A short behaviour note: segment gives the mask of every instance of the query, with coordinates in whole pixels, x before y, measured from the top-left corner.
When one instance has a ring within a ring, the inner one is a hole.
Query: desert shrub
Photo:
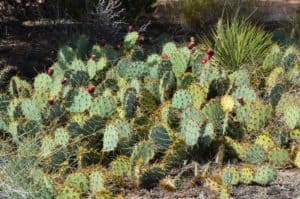
[[[235,20],[232,22],[219,22],[217,28],[213,33],[213,44],[215,48],[214,64],[224,67],[231,70],[235,70],[241,68],[245,64],[257,65],[261,63],[266,55],[269,51],[272,44],[271,38],[271,34],[266,32],[259,26],[253,25],[251,22],[243,20]]]
[[[261,9],[259,7],[267,4],[269,2],[267,1],[262,2],[258,0],[240,0],[242,1],[230,0],[225,1],[217,0],[185,0],[175,3],[171,10],[172,15],[177,17],[170,17],[180,21],[183,27],[192,30],[207,30],[207,26],[215,24],[219,18],[224,17],[231,18],[236,16],[236,15],[253,18],[256,21],[261,18],[263,14]]]

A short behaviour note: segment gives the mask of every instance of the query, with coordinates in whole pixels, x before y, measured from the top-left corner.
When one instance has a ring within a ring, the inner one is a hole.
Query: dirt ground
[[[256,185],[248,186],[244,185],[234,186],[232,190],[232,198],[235,199],[300,199],[300,169],[289,169],[287,170],[282,170],[278,171],[277,178],[271,185],[265,187]],[[144,189],[135,191],[133,190],[124,190],[125,193],[124,198],[129,199],[214,199],[218,198],[217,195],[206,188],[202,185],[198,186],[191,185],[191,179],[187,178],[184,182],[182,187],[178,190],[174,192],[163,190],[158,187],[153,189],[149,191]]]

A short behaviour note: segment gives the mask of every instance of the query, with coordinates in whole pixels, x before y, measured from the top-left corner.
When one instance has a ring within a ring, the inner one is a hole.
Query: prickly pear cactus
[[[128,176],[129,175],[130,167],[130,158],[129,158],[126,156],[119,156],[114,160],[112,161],[111,166],[110,175],[112,176],[112,180],[116,183],[118,184],[122,184],[124,181],[124,177]]]
[[[258,168],[257,168],[254,179],[254,182],[260,185],[267,185],[274,181],[275,180],[277,175],[276,172],[272,166],[271,166],[265,165],[267,166],[262,166]]]
[[[283,167],[288,163],[289,159],[289,154],[287,150],[280,148],[275,148],[268,152],[268,159],[271,165],[279,167]]]
[[[178,77],[182,76],[187,69],[190,58],[190,50],[189,52],[188,48],[177,48],[175,44],[171,42],[166,44],[165,45],[163,48],[163,54],[164,54],[168,55],[172,64],[172,69],[175,74],[176,77]]]
[[[276,107],[276,113],[277,117],[282,117],[285,123],[290,129],[294,129],[298,124],[299,126],[300,118],[300,98],[294,94],[286,93],[281,97],[281,98]]]
[[[172,142],[168,132],[162,125],[157,125],[150,130],[149,139],[152,140],[160,151],[165,151],[169,147]]]
[[[237,185],[239,183],[240,179],[239,174],[236,168],[231,166],[228,166],[224,168],[221,173],[222,182],[228,185]]]
[[[26,163],[39,171],[27,178],[33,183],[36,194],[42,198],[77,199],[84,197],[99,199],[116,198],[105,186],[114,184],[119,187],[142,188],[151,189],[158,185],[172,191],[178,189],[186,171],[185,168],[174,177],[172,172],[179,170],[191,160],[204,162],[200,175],[195,161],[195,169],[196,175],[192,182],[204,179],[206,185],[217,193],[220,198],[230,198],[230,186],[240,183],[249,184],[269,185],[276,177],[275,168],[293,165],[299,167],[300,158],[299,149],[300,102],[297,90],[299,84],[299,51],[294,47],[290,47],[283,53],[278,45],[274,45],[261,66],[255,69],[246,64],[240,69],[232,71],[215,64],[212,47],[203,52],[203,46],[195,44],[195,38],[185,47],[181,47],[173,42],[165,43],[161,55],[151,50],[144,50],[140,44],[143,39],[139,33],[129,30],[122,47],[118,44],[115,48],[101,40],[98,45],[90,46],[88,37],[82,36],[73,48],[66,46],[59,50],[57,61],[47,71],[36,76],[31,84],[16,76],[5,83],[0,73],[0,84],[6,88],[0,88],[0,162],[4,164],[4,171],[0,170],[0,178],[5,180],[5,165],[12,161]],[[223,164],[224,160],[232,162],[232,158],[243,163],[238,166],[229,165],[219,172],[211,169],[209,161],[212,157],[216,157],[216,162]]]
[[[93,169],[89,175],[89,190],[94,194],[98,192],[105,188],[104,187],[105,175],[103,169]]]
[[[80,191],[76,188],[71,186],[65,186],[58,192],[57,199],[80,199],[81,197]]]
[[[103,149],[101,149],[105,152],[109,152],[114,150],[117,146],[119,139],[119,130],[115,125],[111,124],[107,126],[104,132],[103,141]]]
[[[245,161],[250,162],[248,163],[256,164],[264,162],[267,158],[265,150],[261,146],[257,145],[254,145],[250,147],[245,151],[244,157]]]
[[[244,166],[239,170],[239,174],[240,178],[239,178],[241,183],[246,184],[251,184],[253,182],[255,173],[254,169],[250,166]]]
[[[77,188],[82,192],[87,192],[89,188],[89,182],[88,178],[84,173],[80,172],[75,172],[77,173],[73,173],[69,175],[68,175],[64,182],[65,185],[73,186]]]

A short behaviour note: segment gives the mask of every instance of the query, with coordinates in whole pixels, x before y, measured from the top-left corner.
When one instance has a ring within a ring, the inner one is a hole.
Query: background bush
[[[261,19],[262,15],[261,10],[258,8],[269,3],[268,1],[262,2],[258,0],[239,0],[241,1],[233,0],[224,1],[218,0],[183,0],[177,4],[172,7],[171,11],[172,15],[176,16],[176,20],[177,20],[186,28],[192,30],[205,30],[208,28],[205,26],[215,24],[219,18],[224,17],[231,18],[237,15],[241,16],[250,17],[250,16],[256,20]]]

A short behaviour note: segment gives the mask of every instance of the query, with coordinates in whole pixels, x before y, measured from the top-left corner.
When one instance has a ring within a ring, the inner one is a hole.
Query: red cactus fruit
[[[103,39],[102,38],[99,42],[99,46],[104,47],[106,45],[106,41]]]
[[[50,77],[51,75],[52,77],[54,70],[51,66],[49,69],[48,67],[47,73]]]
[[[194,48],[195,43],[193,42],[189,42],[187,46],[189,48],[187,49],[191,49],[190,50]]]
[[[201,62],[202,64],[206,64],[208,61],[209,60],[205,57],[206,58],[202,58]]]
[[[169,56],[168,55],[164,53],[164,54],[161,55],[162,60],[163,59],[167,59],[165,60],[169,59]]]
[[[211,56],[207,54],[205,55],[205,59],[209,61],[211,58]]]
[[[243,97],[237,97],[236,101],[237,100],[242,106],[244,103]]]
[[[134,30],[133,26],[131,24],[128,28],[128,32],[133,32]]]
[[[55,102],[54,98],[49,98],[48,100],[48,104],[51,105],[53,105]]]
[[[91,94],[94,93],[95,89],[95,86],[91,85],[87,87],[87,92]]]
[[[67,79],[66,78],[62,78],[61,80],[61,84],[64,85],[67,81]]]
[[[139,35],[137,39],[138,42],[141,43],[144,41],[144,37],[141,35]]]
[[[212,48],[208,48],[206,52],[207,56],[208,54],[210,58],[211,57],[214,55],[214,52]]]

